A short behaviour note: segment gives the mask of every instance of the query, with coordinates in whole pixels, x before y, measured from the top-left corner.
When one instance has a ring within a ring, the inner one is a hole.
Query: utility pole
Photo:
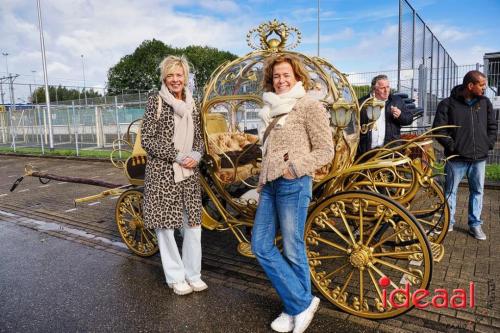
[[[43,33],[43,25],[42,20],[40,0],[37,0],[38,17],[39,25],[40,39],[42,58],[43,71],[44,77],[45,87],[45,91],[47,110],[48,119],[49,135],[49,147],[51,151],[54,149],[53,136],[52,124],[52,120],[50,108],[50,98],[48,88],[48,83],[47,66],[46,62],[45,49]]]
[[[6,75],[9,76],[8,61],[8,57],[9,53],[6,52],[2,52],[2,55],[5,56],[6,70],[7,71]]]
[[[6,70],[7,71],[6,74],[5,78],[7,78],[9,76],[8,63],[7,56],[8,58],[9,53],[5,52],[2,52],[2,55],[5,56]],[[5,106],[4,96],[3,87],[3,81],[4,80],[0,81],[0,92],[2,104],[3,105]]]
[[[318,0],[317,3],[317,57],[321,56],[320,55],[320,0]]]
[[[84,56],[82,53],[81,57],[82,61],[82,65],[83,79],[84,85],[83,89],[84,93],[85,105],[87,108],[87,99],[86,88],[85,71]]]

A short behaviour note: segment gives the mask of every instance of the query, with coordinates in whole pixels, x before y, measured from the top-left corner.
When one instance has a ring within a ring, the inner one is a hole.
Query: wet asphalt
[[[272,332],[268,325],[280,311],[280,304],[276,298],[262,296],[227,287],[220,281],[211,283],[210,278],[205,281],[210,285],[207,291],[184,296],[176,296],[164,283],[161,268],[70,241],[51,236],[45,233],[3,221],[0,224],[0,332]],[[329,316],[320,310],[307,332],[371,332],[364,327]]]

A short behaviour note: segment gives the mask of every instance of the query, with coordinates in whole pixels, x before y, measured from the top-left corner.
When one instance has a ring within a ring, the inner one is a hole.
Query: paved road
[[[53,260],[54,272],[61,272],[57,276],[92,276],[84,271],[92,272],[98,279],[92,283],[83,284],[86,288],[78,290],[79,284],[67,282],[80,280],[67,279],[58,283],[66,287],[67,293],[84,294],[89,292],[91,286],[99,286],[101,291],[111,290],[116,283],[105,283],[130,279],[131,285],[122,285],[110,294],[120,300],[120,290],[135,295],[132,290],[141,290],[141,280],[133,280],[142,273],[151,280],[150,289],[143,292],[148,300],[151,294],[158,294],[172,302],[173,296],[163,285],[159,256],[143,259],[134,255],[122,244],[114,222],[114,207],[117,197],[110,197],[75,206],[72,199],[98,193],[102,189],[92,186],[55,182],[43,184],[32,178],[26,178],[14,194],[8,191],[13,181],[21,174],[25,163],[32,163],[42,170],[61,175],[95,178],[119,184],[128,183],[122,173],[112,167],[110,163],[73,161],[5,156],[0,155],[0,222],[2,238],[0,246],[2,257],[0,261],[0,332],[4,326],[2,320],[6,305],[14,300],[37,304],[37,298],[5,298],[4,291],[18,290],[17,284],[3,284],[5,272],[11,272],[4,265],[4,250],[19,264],[26,260],[26,253],[44,250],[44,245],[62,241],[75,246],[74,250],[63,249],[69,253],[91,253],[84,262],[90,265],[77,274],[72,271],[64,272],[59,260]],[[467,200],[465,188],[460,188],[455,231],[445,238],[446,251],[442,262],[434,265],[433,277],[430,289],[443,288],[464,288],[473,280],[476,285],[476,307],[472,309],[439,309],[413,310],[395,319],[382,321],[369,321],[337,311],[333,305],[323,301],[320,313],[331,326],[324,329],[321,319],[311,327],[311,331],[331,332],[341,321],[353,326],[352,331],[367,329],[391,332],[429,332],[444,331],[461,332],[465,331],[500,332],[500,299],[497,295],[496,286],[500,272],[500,211],[500,190],[486,190],[484,201],[483,215],[488,241],[480,242],[467,235]],[[210,283],[211,291],[215,293],[214,301],[221,300],[223,309],[210,302],[210,296],[206,296],[212,318],[225,317],[230,328],[239,332],[248,328],[236,326],[245,315],[249,331],[267,330],[267,324],[279,310],[279,302],[267,279],[255,260],[243,257],[236,253],[236,242],[230,233],[211,232],[205,230],[203,236],[203,273]],[[27,241],[19,239],[8,247],[3,246],[5,225],[38,235],[42,247],[37,250],[26,251]],[[31,273],[24,271],[18,274],[24,278],[33,275],[37,277],[44,271],[35,270]],[[226,288],[232,313],[224,312]],[[100,297],[93,296],[107,306],[114,304],[107,298],[103,299],[104,291]],[[266,320],[252,319],[252,313],[258,313],[260,306],[264,312],[260,314]],[[68,314],[80,307],[68,302],[71,306],[63,307]],[[132,321],[116,308],[114,312],[124,321]],[[231,296],[245,304],[230,303]],[[57,253],[45,253],[50,258],[59,258]],[[45,283],[49,283],[55,277],[48,275]],[[103,310],[89,312],[98,316]],[[147,326],[149,330],[156,330],[158,326]],[[29,295],[37,295],[38,290],[33,290]],[[74,265],[78,260],[68,260]],[[115,259],[102,260],[103,257]],[[15,304],[8,309],[17,308]],[[129,267],[141,267],[134,270]]]
[[[50,235],[3,220],[0,226],[0,252],[2,256],[0,268],[0,332],[112,332],[269,332],[268,324],[276,314],[279,305],[276,299],[242,291],[208,279],[209,290],[181,297],[174,294],[162,280],[162,272],[160,267],[121,256]],[[332,317],[320,311],[313,323],[309,332],[346,332],[367,332],[371,331],[353,323]]]

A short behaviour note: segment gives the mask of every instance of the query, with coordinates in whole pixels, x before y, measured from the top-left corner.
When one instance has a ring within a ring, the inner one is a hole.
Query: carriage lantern
[[[361,133],[365,134],[374,127],[376,122],[380,116],[381,112],[385,107],[385,102],[377,99],[373,97],[369,97],[360,107],[361,110],[366,109],[367,116],[370,122],[361,126]]]

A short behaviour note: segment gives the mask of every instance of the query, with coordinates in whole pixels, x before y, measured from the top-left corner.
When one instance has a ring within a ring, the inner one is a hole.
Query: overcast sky
[[[243,1],[221,0],[41,0],[49,78],[50,83],[71,86],[83,86],[82,58],[84,54],[86,86],[104,87],[108,69],[119,61],[121,57],[132,52],[143,40],[155,38],[175,47],[184,47],[188,45],[207,45],[242,55],[251,51],[245,42],[246,32],[260,23],[276,18],[300,29],[303,35],[303,42],[297,50],[315,56],[317,45],[317,0],[249,0]],[[365,1],[359,0],[321,0],[321,33],[320,54],[343,72],[364,72],[393,69],[397,66],[398,0]],[[498,26],[500,14],[500,0],[414,0],[410,2],[447,50],[458,65],[480,63],[485,52],[500,51],[500,30]],[[36,0],[0,0],[0,52],[9,54],[7,58],[10,73],[20,74],[17,82],[43,82],[36,4]],[[0,77],[6,74],[5,56],[0,59]]]

